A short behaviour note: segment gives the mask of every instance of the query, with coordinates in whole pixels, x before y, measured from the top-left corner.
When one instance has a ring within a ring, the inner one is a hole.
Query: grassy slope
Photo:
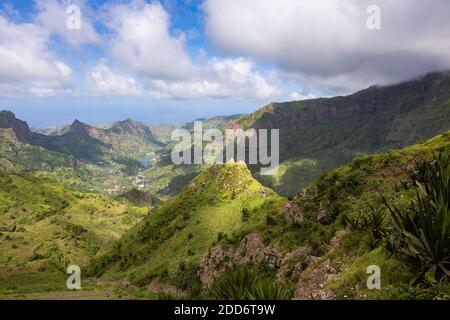
[[[135,283],[142,285],[148,284],[151,280],[157,280],[176,285],[184,286],[178,282],[179,273],[188,273],[194,278],[202,254],[214,243],[220,238],[236,236],[244,230],[251,229],[256,225],[265,220],[265,216],[276,210],[284,203],[283,199],[261,185],[253,179],[245,165],[229,164],[215,166],[205,169],[174,199],[161,207],[155,209],[151,215],[125,235],[120,243],[104,257],[95,263],[92,269],[95,274],[105,274],[105,278],[128,277]],[[242,212],[245,207],[249,213],[249,218],[244,221]]]
[[[431,290],[408,286],[415,274],[406,265],[400,256],[391,254],[380,244],[375,242],[369,230],[350,230],[344,226],[343,217],[361,212],[367,213],[369,204],[385,193],[394,202],[405,202],[412,190],[408,178],[414,160],[427,157],[436,149],[450,149],[450,131],[423,143],[401,150],[396,150],[357,159],[348,165],[326,173],[300,193],[294,201],[301,209],[305,218],[305,222],[295,223],[287,222],[280,208],[287,202],[262,186],[252,178],[245,166],[235,165],[214,166],[206,169],[189,184],[178,197],[158,208],[152,210],[152,214],[125,234],[121,240],[105,252],[101,239],[114,240],[127,226],[123,225],[131,214],[122,212],[127,207],[108,198],[72,191],[51,181],[8,175],[1,178],[1,223],[7,229],[17,224],[19,232],[3,232],[0,242],[4,269],[3,289],[33,291],[63,289],[65,278],[61,270],[62,261],[81,259],[86,254],[93,258],[98,246],[102,252],[89,269],[90,274],[102,275],[103,280],[128,279],[141,286],[155,280],[184,288],[197,281],[197,268],[200,256],[214,244],[219,244],[226,248],[234,248],[247,233],[257,231],[267,245],[274,244],[284,253],[303,247],[309,248],[307,255],[294,258],[293,267],[301,265],[300,275],[292,271],[285,284],[297,290],[296,295],[307,295],[316,290],[331,290],[337,298],[413,298],[448,297],[448,286]],[[373,263],[382,267],[382,290],[370,291],[365,289],[366,267]],[[319,284],[313,281],[320,273],[324,263],[337,270]],[[263,265],[264,276],[273,277],[275,271]],[[296,286],[300,277],[305,285],[311,282],[312,287]],[[243,208],[247,208],[248,218],[243,220]],[[139,216],[143,215],[142,209],[135,208]],[[96,234],[92,230],[103,230]],[[397,186],[404,180],[403,187]]]
[[[0,291],[7,292],[36,291],[65,288],[65,268],[69,263],[78,265],[83,268],[92,258],[106,250],[111,242],[119,238],[124,232],[143,218],[149,209],[142,207],[138,207],[103,196],[75,191],[52,180],[32,177],[0,173]]]
[[[361,229],[349,230],[344,221],[345,216],[365,215],[369,215],[369,205],[379,201],[382,194],[395,203],[407,203],[413,192],[413,185],[409,178],[414,161],[430,157],[433,150],[441,149],[450,150],[450,131],[430,140],[401,150],[395,150],[356,159],[348,165],[323,174],[296,197],[293,201],[303,212],[305,222],[287,222],[280,213],[275,214],[271,224],[260,224],[257,230],[267,245],[274,244],[285,254],[301,247],[308,248],[308,253],[293,260],[292,270],[301,271],[292,273],[286,284],[296,290],[296,297],[309,298],[324,290],[331,290],[334,297],[359,299],[372,298],[390,299],[427,298],[441,298],[450,296],[450,286],[430,288],[411,287],[409,282],[419,275],[407,267],[403,258],[399,255],[390,253],[382,243],[377,241],[369,230]],[[382,271],[382,290],[367,290],[365,282],[367,278],[366,267],[374,264],[380,266]],[[219,243],[225,248],[234,247],[241,238],[232,240],[224,239]],[[390,224],[388,217],[383,224],[388,228]],[[330,267],[336,271],[327,273]]]

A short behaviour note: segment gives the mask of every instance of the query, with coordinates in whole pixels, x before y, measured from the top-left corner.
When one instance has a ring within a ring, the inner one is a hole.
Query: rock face
[[[207,284],[220,275],[228,268],[235,266],[240,267],[262,263],[264,263],[270,267],[278,270],[276,277],[277,281],[283,282],[288,278],[300,274],[304,268],[303,263],[296,258],[301,257],[307,257],[310,251],[308,247],[300,247],[291,252],[285,253],[281,252],[276,245],[272,245],[266,246],[261,238],[257,233],[253,232],[244,237],[237,248],[225,250],[219,245],[213,247],[203,255],[200,264],[200,269],[199,273],[202,284]]]
[[[283,258],[283,254],[279,252],[276,246],[265,246],[260,236],[256,233],[250,233],[242,239],[241,243],[237,248],[226,251],[219,245],[216,245],[203,255],[201,260],[199,273],[202,283],[209,283],[211,280],[220,275],[229,267],[234,266],[245,266],[251,264],[255,264],[263,262],[267,263],[271,267],[279,269]]]
[[[283,209],[284,215],[287,221],[292,222],[303,222],[304,220],[304,215],[302,211],[295,203],[296,202],[288,202],[284,207]]]
[[[326,285],[328,281],[336,277],[338,272],[329,259],[325,257],[318,257],[308,256],[308,268],[302,272],[294,295],[294,299],[299,300],[328,300],[336,298],[334,292],[327,288]],[[342,236],[349,231],[343,230],[337,232],[331,241],[327,249],[328,252],[333,252],[337,247]]]
[[[330,290],[325,287],[325,285],[332,275],[333,275],[337,272],[331,264],[329,260],[325,260],[319,263],[318,262],[319,259],[314,257],[310,257],[310,262],[308,263],[315,265],[315,269],[310,274],[306,275],[302,274],[301,278],[297,286],[294,296],[294,300],[330,300],[335,298],[335,294]]]
[[[30,129],[25,121],[20,120],[15,117],[15,114],[9,111],[0,111],[0,128],[7,129],[12,129],[15,135],[20,141],[25,142],[30,142],[33,140],[34,136]]]
[[[255,264],[264,263],[273,268],[277,269],[276,280],[282,283],[289,279],[299,278],[293,299],[304,300],[328,300],[336,298],[334,292],[326,287],[328,281],[336,278],[341,270],[338,270],[327,257],[327,255],[320,257],[312,256],[310,247],[299,247],[291,252],[284,253],[280,251],[276,245],[272,245],[266,246],[259,235],[254,232],[244,237],[238,247],[225,250],[219,245],[214,246],[208,251],[204,253],[201,259],[199,274],[202,283],[207,284],[224,273],[226,269],[234,266],[238,267],[242,267]],[[332,253],[337,247],[343,235],[349,231],[345,230],[341,230],[336,233],[327,248],[327,253]]]

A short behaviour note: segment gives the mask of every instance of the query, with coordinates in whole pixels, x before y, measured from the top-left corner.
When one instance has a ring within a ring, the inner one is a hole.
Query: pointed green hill
[[[275,268],[266,265],[263,270],[260,266],[248,265],[260,274],[269,271],[265,276],[271,281],[280,281],[295,291],[294,298],[301,299],[419,299],[448,299],[450,292],[448,281],[430,284],[426,278],[434,276],[413,263],[398,247],[398,240],[393,228],[393,219],[385,207],[383,197],[392,205],[408,208],[416,193],[417,179],[422,179],[418,164],[431,159],[434,152],[450,152],[450,131],[423,142],[403,149],[392,150],[358,158],[346,165],[324,173],[312,183],[298,193],[288,206],[296,207],[301,219],[297,221],[287,221],[281,212],[275,213],[271,225],[262,225],[256,229],[257,236],[263,241],[266,248],[276,248],[282,262]],[[382,286],[380,290],[368,290],[366,286],[367,275],[367,266],[375,265],[381,268]],[[246,234],[242,233],[240,237],[230,242],[226,239],[222,239],[215,248],[215,252],[222,251],[222,256],[231,256],[242,243]],[[220,273],[224,264],[234,265],[227,260],[217,260],[218,255],[207,255],[207,266],[215,266]]]
[[[205,169],[175,198],[159,208],[154,209],[146,219],[130,231],[110,252],[93,264],[92,273],[98,275],[102,275],[107,278],[124,277],[128,278],[133,282],[145,286],[153,280],[177,285],[177,280],[180,273],[186,273],[196,278],[201,255],[214,243],[223,238],[232,238],[265,222],[266,216],[277,210],[285,201],[269,189],[263,186],[254,179],[245,165],[237,164],[214,165]]]

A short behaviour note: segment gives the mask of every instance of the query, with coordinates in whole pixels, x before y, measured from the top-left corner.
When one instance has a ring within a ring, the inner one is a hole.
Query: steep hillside
[[[199,274],[204,284],[210,283],[228,268],[234,269],[246,266],[271,281],[276,281],[293,290],[295,299],[449,299],[450,287],[446,281],[437,281],[433,269],[422,269],[406,255],[404,249],[399,248],[398,234],[394,226],[392,218],[384,203],[383,196],[389,204],[401,207],[410,206],[410,201],[416,194],[417,182],[424,178],[420,168],[422,161],[429,161],[434,151],[450,151],[450,131],[430,140],[401,150],[395,150],[356,159],[347,165],[323,174],[313,183],[300,192],[283,210],[272,216],[270,223],[262,224],[251,232],[231,241],[223,239],[203,255]],[[367,268],[372,265],[379,266],[381,271],[381,290],[369,290],[366,285]],[[448,158],[444,158],[446,169],[450,169]],[[447,238],[450,233],[442,231],[442,236]],[[433,244],[433,250],[437,250],[437,244]],[[448,223],[441,227],[449,229]]]
[[[450,71],[430,74],[411,81],[384,87],[375,86],[345,97],[325,98],[283,103],[273,103],[248,116],[243,117],[237,121],[229,123],[229,127],[280,129],[280,158],[282,162],[278,174],[272,177],[257,177],[260,181],[284,195],[294,195],[297,190],[318,177],[320,173],[347,163],[356,157],[393,148],[402,148],[432,137],[450,128]],[[257,168],[252,168],[257,175]]]
[[[0,293],[64,289],[66,281],[65,269],[70,263],[84,268],[92,258],[108,249],[113,241],[118,239],[123,233],[141,220],[147,214],[149,207],[140,207],[103,196],[75,191],[52,180],[27,176],[0,173]]]
[[[233,238],[261,223],[265,223],[266,217],[277,211],[284,201],[272,191],[264,187],[254,180],[245,165],[235,164],[213,166],[205,169],[175,198],[159,208],[154,209],[146,219],[134,228],[101,259],[92,265],[92,274],[101,275],[105,278],[128,278],[135,284],[146,285],[154,281],[161,282],[181,287],[185,289],[194,282],[198,282],[198,269],[201,255],[214,243],[224,238]]]

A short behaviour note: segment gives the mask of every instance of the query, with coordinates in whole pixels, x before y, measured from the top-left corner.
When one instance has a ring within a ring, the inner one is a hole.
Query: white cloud
[[[112,55],[128,68],[143,76],[149,77],[153,79],[173,79],[188,78],[193,68],[193,66],[185,50],[184,39],[183,35],[176,37],[171,36],[169,32],[169,16],[162,6],[158,2],[147,4],[143,1],[134,1],[130,4],[109,6],[107,17],[108,19],[107,24],[113,32]]]
[[[68,43],[75,46],[90,43],[97,43],[101,42],[93,25],[91,9],[81,0],[77,1],[42,0],[36,0],[36,5],[38,12],[35,17],[36,23],[44,27],[47,31],[58,35]],[[69,29],[67,26],[67,19],[71,16],[67,11],[69,5],[77,5],[80,9],[80,29]]]
[[[231,98],[249,100],[266,100],[281,93],[275,86],[268,83],[264,77],[257,71],[255,71],[255,65],[250,60],[242,58],[230,59],[211,58],[204,66],[198,68],[191,79],[187,81],[171,81],[151,80],[152,94],[156,97],[170,97],[186,99],[203,98]]]
[[[289,98],[292,100],[300,101],[301,100],[307,100],[316,98],[316,96],[314,94],[310,93],[303,93],[295,91],[294,91],[289,94]]]
[[[97,91],[105,93],[112,91],[118,94],[129,94],[125,87],[130,88],[130,93],[135,93],[134,87],[137,80],[144,88],[142,94],[155,98],[193,99],[208,98],[228,98],[258,100],[266,99],[279,94],[279,90],[267,81],[261,72],[256,71],[256,66],[251,60],[242,58],[202,58],[201,64],[194,63],[188,54],[185,42],[187,37],[181,32],[176,37],[170,33],[170,16],[159,3],[147,3],[141,0],[136,0],[126,5],[109,5],[105,6],[104,19],[111,32],[110,43],[112,64],[117,66],[119,70],[127,70],[130,75],[114,75],[105,70],[95,73],[97,78],[89,77]],[[109,90],[117,85],[122,90]],[[97,90],[104,87],[108,90]]]
[[[87,75],[89,82],[92,91],[97,94],[112,95],[117,95],[138,96],[143,94],[142,90],[138,86],[135,79],[131,77],[122,75],[116,72],[114,72],[107,66],[106,61],[102,61],[97,65],[89,70]]]
[[[206,30],[217,47],[228,53],[248,55],[255,59],[278,63],[287,73],[295,73],[304,80],[352,90],[374,83],[385,83],[401,80],[428,71],[450,67],[450,20],[448,16],[450,5],[449,0],[432,0],[428,1],[416,0],[349,0],[345,1],[333,0],[245,0],[206,0],[204,4],[206,15]],[[381,9],[382,30],[372,31],[366,27],[368,5],[377,4]]]
[[[70,90],[70,79],[72,71],[67,65],[50,52],[48,47],[49,35],[47,31],[39,26],[28,23],[14,23],[9,21],[4,17],[0,15],[0,94],[5,95],[35,94],[40,95],[52,95],[59,91],[65,91]]]

